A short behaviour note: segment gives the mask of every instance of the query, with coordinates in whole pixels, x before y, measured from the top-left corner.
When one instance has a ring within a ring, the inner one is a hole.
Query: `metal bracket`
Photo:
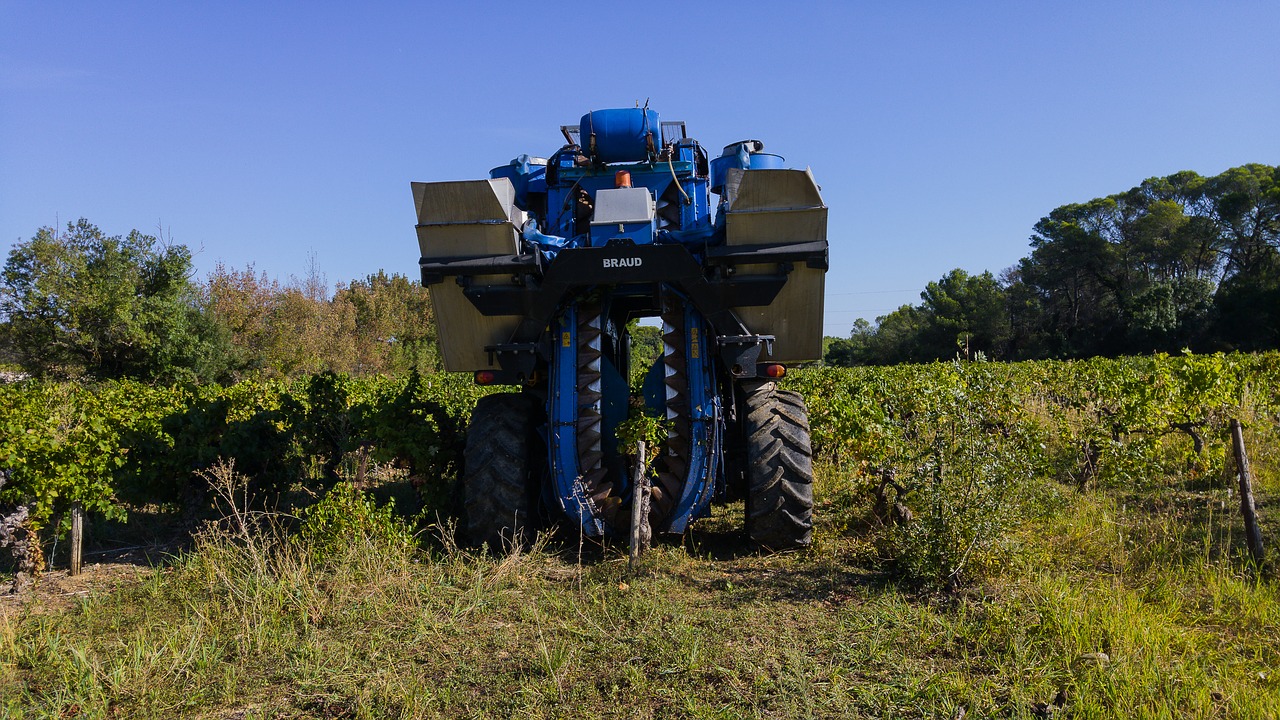
[[[517,276],[542,273],[541,257],[536,253],[509,255],[476,258],[472,257],[455,257],[421,258],[419,262],[423,286],[428,286],[442,282],[447,277],[467,277],[485,275],[501,275],[506,274]]]
[[[720,347],[720,355],[725,366],[735,379],[748,379],[757,377],[757,368],[762,346],[768,355],[772,355],[772,345],[776,338],[772,335],[735,335],[735,336],[717,336],[717,343]]]
[[[538,342],[491,345],[485,347],[491,367],[496,363],[500,369],[496,372],[498,384],[532,384],[537,381],[536,370],[540,354]]]

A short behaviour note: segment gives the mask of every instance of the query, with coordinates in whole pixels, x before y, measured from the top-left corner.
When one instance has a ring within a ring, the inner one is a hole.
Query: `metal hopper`
[[[416,230],[423,262],[439,263],[453,260],[508,256],[518,253],[518,229],[525,214],[515,206],[515,189],[509,179],[425,183],[411,183],[417,214]],[[485,347],[506,342],[519,322],[520,315],[483,315],[464,295],[463,287],[452,278],[428,282],[445,369],[451,371],[473,371],[490,367]],[[473,289],[512,284],[511,274],[478,275],[467,278]]]
[[[727,201],[726,224],[726,246],[745,246],[783,243],[799,244],[826,240],[827,208],[823,203],[818,187],[809,170],[770,169],[744,170],[731,168],[727,173],[725,187]],[[825,269],[797,263],[792,269],[785,285],[770,305],[734,308],[739,317],[753,333],[776,336],[772,361],[788,363],[821,359]],[[777,264],[738,264],[736,272],[741,275],[777,273]]]

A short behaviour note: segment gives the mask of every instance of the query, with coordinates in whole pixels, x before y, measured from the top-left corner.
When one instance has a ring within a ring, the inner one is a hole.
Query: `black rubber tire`
[[[536,405],[533,397],[519,393],[503,393],[481,397],[473,411],[467,431],[462,478],[463,510],[467,540],[477,546],[487,543],[491,551],[501,552],[528,542],[536,512],[538,468],[534,465],[540,447],[535,432]]]
[[[744,404],[743,433],[747,447],[747,464],[746,530],[751,541],[766,550],[777,551],[809,546],[812,537],[813,485],[812,455],[806,406],[799,393],[778,390],[774,382],[762,382],[743,387]]]

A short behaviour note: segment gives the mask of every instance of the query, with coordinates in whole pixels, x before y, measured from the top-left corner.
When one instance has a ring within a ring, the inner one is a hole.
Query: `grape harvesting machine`
[[[516,391],[485,395],[474,409],[467,432],[462,487],[466,531],[473,542],[495,545],[521,540],[542,521],[568,522],[589,537],[622,536],[635,524],[655,533],[682,533],[716,503],[745,500],[747,535],[761,548],[776,550],[808,545],[812,530],[812,463],[806,407],[801,397],[776,385],[789,367],[821,357],[824,276],[828,266],[827,210],[810,171],[789,169],[757,139],[733,143],[713,160],[680,122],[663,121],[647,107],[593,111],[561,129],[565,144],[545,159],[523,155],[476,181],[413,183],[422,281],[431,294],[445,370],[472,372],[477,384],[510,386]],[[633,472],[635,449],[618,441],[617,429],[638,411],[660,420],[664,437],[647,474]],[[629,334],[643,317],[661,322],[662,351],[633,388]]]

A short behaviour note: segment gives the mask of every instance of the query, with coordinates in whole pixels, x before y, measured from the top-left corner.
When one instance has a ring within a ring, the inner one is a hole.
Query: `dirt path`
[[[65,611],[74,606],[77,600],[98,593],[108,592],[122,584],[133,581],[152,571],[176,550],[176,545],[156,545],[95,552],[87,558],[80,575],[71,577],[66,569],[47,570],[21,592],[14,592],[14,581],[0,582],[0,619],[9,619],[25,613],[45,613]]]

